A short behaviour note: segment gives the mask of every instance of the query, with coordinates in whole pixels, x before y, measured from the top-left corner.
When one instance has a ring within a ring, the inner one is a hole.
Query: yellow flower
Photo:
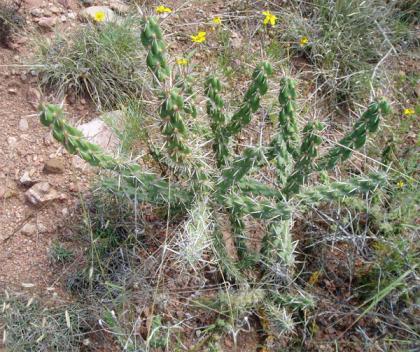
[[[405,108],[403,111],[403,115],[408,116],[414,115],[415,114],[415,110],[411,108]]]
[[[191,40],[196,43],[201,43],[205,41],[206,39],[206,32],[202,31],[199,31],[197,35],[193,35],[191,36]]]
[[[156,7],[155,12],[159,14],[167,13],[171,13],[172,11],[172,9],[164,6],[162,5],[158,5],[160,6]]]
[[[106,15],[104,11],[98,11],[94,13],[93,17],[96,22],[102,22],[106,19]]]
[[[180,65],[186,65],[188,64],[188,60],[184,58],[178,58],[176,61],[177,64]]]
[[[263,11],[262,14],[266,16],[263,22],[264,25],[267,26],[269,24],[274,27],[277,21],[277,17],[271,13],[271,12],[267,10],[268,11]]]
[[[397,187],[399,188],[403,188],[404,186],[404,182],[401,180],[397,182]]]
[[[221,18],[217,16],[218,17],[215,17],[212,21],[214,24],[219,25],[220,25],[222,21],[221,22]]]
[[[303,47],[308,44],[309,40],[308,37],[304,36],[300,38],[300,46]]]

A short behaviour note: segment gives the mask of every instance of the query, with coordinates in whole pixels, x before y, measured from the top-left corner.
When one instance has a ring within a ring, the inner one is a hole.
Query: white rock
[[[21,177],[20,177],[19,181],[22,185],[27,187],[31,186],[36,182],[31,179],[31,177],[29,171],[25,171]]]
[[[83,9],[79,14],[80,18],[84,20],[93,21],[95,21],[95,16],[98,12],[102,12],[105,14],[105,18],[103,22],[112,22],[116,20],[116,16],[115,14],[109,7],[105,6],[93,6]]]
[[[83,134],[89,142],[99,145],[105,152],[110,153],[115,155],[118,149],[119,145],[119,141],[117,137],[113,131],[100,118],[96,118],[91,121],[87,123],[78,126],[78,128]]]
[[[36,206],[41,205],[53,200],[60,199],[60,194],[56,190],[52,188],[48,182],[41,182],[37,183],[25,192],[25,197],[28,202]]]
[[[37,226],[34,224],[30,223],[26,223],[21,229],[21,233],[26,236],[28,236],[35,235],[37,232]]]
[[[27,119],[23,118],[21,118],[19,122],[19,125],[18,126],[21,131],[25,131],[29,129],[29,125]]]
[[[17,138],[12,136],[9,136],[7,139],[8,144],[12,147],[16,146],[17,142]]]

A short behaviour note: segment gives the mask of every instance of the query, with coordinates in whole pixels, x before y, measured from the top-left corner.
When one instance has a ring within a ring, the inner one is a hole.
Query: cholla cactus
[[[390,109],[386,102],[372,103],[350,132],[323,156],[318,156],[318,147],[323,142],[321,135],[323,127],[319,122],[309,122],[300,135],[296,118],[296,97],[295,82],[287,78],[282,78],[278,101],[280,105],[278,127],[270,143],[265,146],[251,146],[243,150],[242,155],[235,155],[235,136],[251,122],[252,114],[257,112],[268,89],[268,78],[272,73],[271,64],[264,63],[255,68],[250,85],[238,110],[231,117],[224,109],[224,102],[221,96],[222,84],[213,74],[206,79],[204,89],[207,100],[207,110],[213,135],[212,142],[215,163],[209,165],[209,170],[193,164],[195,178],[182,174],[175,175],[181,182],[170,185],[164,180],[164,176],[142,171],[139,165],[119,160],[107,155],[97,146],[86,141],[80,132],[65,121],[61,107],[47,105],[42,107],[40,116],[42,124],[52,127],[53,135],[70,153],[79,155],[90,164],[121,174],[126,182],[126,187],[135,187],[137,199],[159,205],[166,204],[171,207],[180,205],[184,212],[192,214],[195,221],[190,221],[186,232],[191,240],[197,240],[201,247],[207,247],[206,239],[209,231],[214,231],[216,254],[224,253],[223,258],[229,262],[224,266],[237,276],[237,283],[246,281],[241,271],[245,268],[252,271],[259,270],[262,276],[270,270],[287,283],[293,273],[295,244],[292,234],[293,218],[296,210],[305,210],[305,206],[317,204],[322,201],[333,201],[362,192],[372,191],[386,181],[380,174],[307,187],[307,180],[313,173],[331,170],[350,157],[353,150],[360,148],[366,143],[367,134],[377,130],[381,114],[386,114]],[[171,86],[171,71],[165,57],[165,47],[162,34],[155,19],[149,18],[146,22],[141,38],[143,43],[148,50],[147,63],[161,89],[161,106],[159,112],[161,120],[161,132],[166,138],[166,149],[174,164],[183,164],[193,152],[188,144],[188,132],[183,117],[185,112],[194,116],[197,110],[191,103],[186,107],[184,94],[192,95],[191,87],[186,87],[178,82]],[[266,224],[267,232],[263,238],[260,253],[250,253],[247,241],[246,216],[261,220]],[[222,213],[228,216],[237,253],[236,258],[227,258],[220,235],[220,217]],[[278,177],[268,185],[252,178],[253,173],[274,160]],[[274,314],[280,316],[286,311],[279,308]],[[193,254],[190,259],[195,262],[199,259]],[[197,233],[206,237],[193,238]],[[201,209],[205,209],[205,214],[200,215]],[[292,328],[291,319],[287,325]],[[213,225],[206,227],[207,221]],[[257,266],[257,262],[265,264]]]

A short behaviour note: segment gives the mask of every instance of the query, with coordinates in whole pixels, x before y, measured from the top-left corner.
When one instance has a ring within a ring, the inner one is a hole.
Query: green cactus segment
[[[293,157],[293,158],[297,159],[299,154],[298,151],[299,136],[297,123],[295,115],[296,107],[296,91],[295,87],[296,85],[295,81],[288,78],[283,78],[281,81],[281,87],[278,99],[280,104],[281,104],[282,108],[279,114],[279,124],[283,139],[286,145],[288,151]]]
[[[256,196],[262,196],[279,200],[283,200],[283,194],[277,189],[270,187],[259,181],[254,180],[249,178],[244,178],[238,182],[239,189],[245,194],[250,194]]]
[[[360,148],[365,145],[368,132],[373,133],[377,131],[380,120],[380,115],[385,115],[390,112],[390,108],[387,102],[383,101],[379,103],[375,102],[370,104],[368,108],[354,126],[351,132],[339,141],[338,145],[330,150],[327,155],[321,159],[318,165],[318,170],[331,170],[340,162],[347,160],[351,155],[353,151]]]
[[[254,70],[252,77],[252,81],[244,97],[244,99],[238,111],[232,116],[231,120],[227,126],[227,132],[230,137],[240,132],[243,128],[251,122],[252,114],[256,112],[260,107],[260,103],[261,97],[267,93],[268,89],[268,76],[272,74],[273,70],[269,63],[263,63]]]
[[[63,145],[70,154],[77,154],[91,165],[113,170],[120,169],[121,165],[112,157],[103,153],[100,147],[87,141],[79,130],[69,125],[63,117],[63,112],[61,108],[55,105],[49,104],[43,107],[40,115],[40,119],[43,124],[48,127],[52,127],[52,134],[55,139]]]
[[[181,113],[184,108],[184,99],[178,92],[178,88],[174,88],[163,102],[160,109],[160,116],[162,120],[161,125],[161,132],[167,139],[166,147],[171,158],[176,162],[182,162],[186,155],[190,153],[189,147],[185,144],[186,128]]]
[[[283,191],[286,197],[299,192],[300,187],[306,180],[314,168],[314,160],[318,154],[317,147],[322,143],[322,139],[318,136],[318,132],[323,129],[323,125],[320,123],[308,123],[305,127],[303,131],[305,137],[301,145],[299,154],[299,158],[296,163],[292,174],[288,177],[286,185]]]
[[[170,76],[170,69],[167,64],[166,59],[166,53],[165,44],[163,40],[163,36],[160,28],[155,18],[153,17],[149,17],[146,22],[143,30],[141,34],[141,40],[144,47],[148,50],[148,54],[146,60],[147,65],[154,74],[157,80],[161,82]]]
[[[175,79],[176,82],[175,87],[179,89],[182,96],[186,97],[185,101],[184,102],[184,112],[191,115],[194,118],[198,117],[197,116],[197,111],[193,97],[194,97],[194,93],[192,87],[192,77],[188,76],[184,77],[177,75]]]
[[[284,274],[280,272],[276,274],[284,275],[286,279],[289,277],[288,272],[293,269],[294,261],[294,252],[296,244],[292,239],[292,235],[290,230],[292,221],[288,220],[273,222],[269,227],[268,231],[262,241],[261,253],[268,261],[280,263],[284,270]]]
[[[223,111],[224,103],[220,95],[221,85],[220,80],[213,76],[209,76],[206,80],[205,85],[205,93],[207,97],[207,103],[206,107],[208,116],[211,118],[211,127],[214,139],[213,144],[213,151],[214,151],[218,168],[225,166],[228,162],[229,154],[228,143],[229,145],[229,135],[227,134],[226,127],[227,119]]]
[[[100,147],[87,141],[81,132],[67,123],[63,117],[63,110],[58,106],[49,104],[43,106],[40,115],[40,119],[43,125],[52,128],[52,133],[55,139],[63,145],[70,154],[76,154],[91,165],[119,173],[123,176],[125,181],[133,188],[132,193],[136,195],[137,200],[143,200],[158,205],[174,203],[179,204],[186,204],[191,201],[190,196],[187,192],[180,190],[174,185],[170,185],[165,181],[159,178],[154,174],[142,172],[141,167],[137,164],[131,164],[122,162],[115,159],[111,156],[105,154]]]
[[[245,224],[242,218],[242,214],[232,211],[230,215],[230,220],[233,238],[235,246],[239,260],[243,260],[247,255],[248,250],[246,244],[247,241],[245,233]]]
[[[222,180],[218,185],[221,193],[227,192],[230,187],[234,184],[239,181],[257,164],[264,158],[264,153],[262,149],[258,148],[246,148],[244,151],[242,156],[235,159],[229,167],[223,171],[222,176]]]
[[[307,188],[295,195],[297,199],[303,202],[303,204],[312,205],[325,201],[332,201],[341,200],[346,197],[352,196],[358,193],[365,193],[373,191],[377,188],[385,185],[387,180],[385,175],[381,174],[372,174],[365,177],[360,177],[352,178],[344,182],[334,182],[328,185],[325,185]]]
[[[285,203],[279,203],[275,204],[271,202],[265,200],[261,200],[257,201],[251,197],[242,195],[243,196],[232,194],[224,197],[224,202],[226,207],[237,213],[241,212],[245,214],[248,214],[257,219],[262,219],[274,221],[277,220],[284,220],[289,219],[291,214],[290,210]]]

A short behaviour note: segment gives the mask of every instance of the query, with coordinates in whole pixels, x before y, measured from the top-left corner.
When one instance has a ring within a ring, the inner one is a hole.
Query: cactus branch
[[[383,101],[379,103],[375,102],[370,104],[367,110],[362,114],[361,118],[357,121],[352,130],[352,131],[339,141],[338,145],[332,148],[320,161],[317,168],[319,171],[324,170],[332,170],[340,162],[347,160],[351,155],[353,150],[358,149],[365,145],[368,132],[373,133],[378,129],[380,119],[380,115],[385,115],[389,113],[390,108],[387,102]]]
[[[252,114],[256,112],[260,107],[260,103],[261,97],[267,93],[268,89],[268,76],[272,74],[272,66],[268,63],[263,63],[254,70],[251,83],[244,97],[243,102],[237,112],[232,116],[231,120],[227,126],[227,132],[229,136],[233,136],[240,132],[243,128],[251,122]]]

